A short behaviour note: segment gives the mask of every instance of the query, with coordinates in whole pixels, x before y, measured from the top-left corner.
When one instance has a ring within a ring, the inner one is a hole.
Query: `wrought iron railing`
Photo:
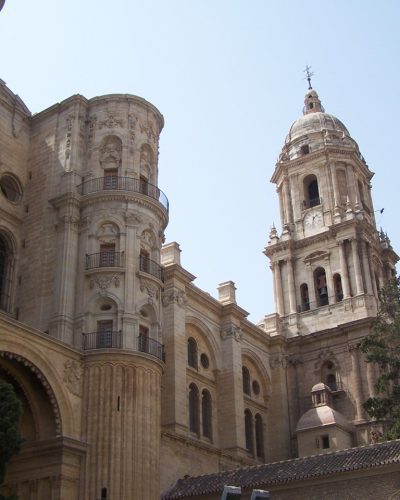
[[[87,270],[95,268],[106,267],[122,267],[124,264],[123,260],[124,252],[104,251],[106,252],[102,252],[93,254],[86,254],[86,261],[85,265]]]
[[[101,191],[116,191],[114,190],[123,191],[128,191],[143,194],[160,202],[168,212],[169,207],[169,203],[165,194],[156,186],[142,180],[129,177],[110,176],[106,177],[102,177],[86,180],[78,186],[78,190],[82,196]]]
[[[139,335],[137,339],[137,347],[138,351],[147,353],[152,355],[165,362],[165,353],[163,344],[159,342],[144,335]]]
[[[101,331],[86,333],[82,333],[83,343],[83,350],[102,349],[119,349],[123,348],[123,336],[122,331],[113,331]],[[137,342],[135,347],[137,351],[146,353],[156,357],[165,362],[165,353],[163,344],[155,340],[143,335],[139,335],[137,338]]]
[[[139,270],[146,273],[156,277],[157,278],[161,281],[163,281],[163,270],[161,266],[156,262],[144,255],[140,255],[139,258]]]
[[[93,349],[114,348],[122,348],[122,331],[102,331],[100,332],[83,333],[83,350]]]

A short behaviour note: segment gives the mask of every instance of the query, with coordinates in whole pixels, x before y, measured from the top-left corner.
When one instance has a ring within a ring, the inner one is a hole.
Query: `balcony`
[[[139,260],[139,270],[143,272],[151,275],[157,278],[158,280],[163,281],[163,270],[161,266],[156,262],[144,255],[140,255]]]
[[[138,351],[146,353],[152,355],[165,362],[165,353],[163,344],[162,344],[155,340],[147,337],[143,335],[139,335],[137,339],[137,345]]]
[[[122,348],[122,331],[102,331],[104,332],[99,332],[83,333],[83,350],[95,349],[114,348],[118,349]]]
[[[124,252],[105,251],[107,252],[103,252],[92,254],[86,254],[86,261],[85,266],[86,270],[105,267],[123,267],[124,263]]]
[[[123,336],[122,331],[110,331],[84,333],[82,334],[83,340],[83,344],[82,346],[84,350],[105,349],[123,349]],[[143,335],[139,335],[136,340],[136,351],[151,355],[165,362],[165,353],[163,344],[153,339],[147,337]]]
[[[106,177],[102,177],[91,179],[85,181],[77,187],[80,194],[83,196],[98,192],[107,191],[125,191],[138,193],[149,197],[159,202],[166,209],[167,213],[169,209],[169,203],[165,194],[156,186],[139,179],[128,177],[108,176]]]

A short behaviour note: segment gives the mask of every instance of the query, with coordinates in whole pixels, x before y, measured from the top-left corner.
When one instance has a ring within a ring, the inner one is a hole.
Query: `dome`
[[[323,112],[315,112],[306,114],[293,123],[286,138],[285,143],[291,142],[301,137],[312,133],[326,131],[337,132],[350,138],[350,134],[344,124],[337,118],[330,114]]]
[[[349,132],[343,123],[339,119],[332,115],[325,112],[318,95],[315,90],[309,88],[304,100],[303,116],[296,120],[292,125],[286,137],[284,145],[279,159],[285,161],[295,159],[309,153],[323,149],[326,145],[349,148],[358,152],[358,148],[357,144],[351,137]]]
[[[296,430],[297,432],[311,429],[323,426],[334,425],[338,426],[347,431],[351,431],[351,424],[343,415],[327,405],[309,409],[300,419],[297,425]]]

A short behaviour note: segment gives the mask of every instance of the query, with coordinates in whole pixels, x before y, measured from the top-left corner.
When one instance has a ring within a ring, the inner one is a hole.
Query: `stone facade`
[[[361,404],[374,391],[375,368],[365,363],[356,346],[369,331],[377,310],[378,290],[393,273],[397,258],[386,235],[377,233],[370,190],[372,174],[343,123],[324,112],[315,90],[307,92],[304,116],[292,125],[273,175],[281,210],[282,233],[272,228],[265,251],[273,270],[276,311],[256,326],[246,319],[247,313],[236,302],[234,282],[220,283],[216,300],[193,284],[194,276],[180,265],[180,246],[175,242],[163,245],[168,216],[168,200],[158,187],[158,142],[164,119],[153,105],[134,95],[112,95],[88,99],[78,94],[32,117],[22,100],[0,82],[0,280],[0,376],[14,384],[25,410],[21,426],[25,441],[20,455],[9,466],[6,489],[17,492],[22,500],[117,498],[123,500],[154,500],[178,478],[275,461],[369,443],[382,430],[378,423],[369,423]],[[326,412],[331,417],[319,426],[302,417],[312,409],[311,388],[321,381],[330,394]]]

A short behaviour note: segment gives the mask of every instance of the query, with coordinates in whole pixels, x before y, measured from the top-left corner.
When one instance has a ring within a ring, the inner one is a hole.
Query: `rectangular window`
[[[113,320],[102,320],[97,322],[97,337],[96,348],[105,348],[112,347],[113,327]]]
[[[330,447],[330,442],[329,435],[323,435],[325,436],[321,436],[322,446],[323,449],[329,449]]]
[[[100,247],[100,252],[99,267],[113,267],[115,264],[115,244],[101,244]]]
[[[109,169],[104,171],[104,189],[117,189],[118,185],[118,170],[116,169]]]
[[[145,326],[140,324],[139,329],[139,351],[144,352],[149,352],[149,329]]]

